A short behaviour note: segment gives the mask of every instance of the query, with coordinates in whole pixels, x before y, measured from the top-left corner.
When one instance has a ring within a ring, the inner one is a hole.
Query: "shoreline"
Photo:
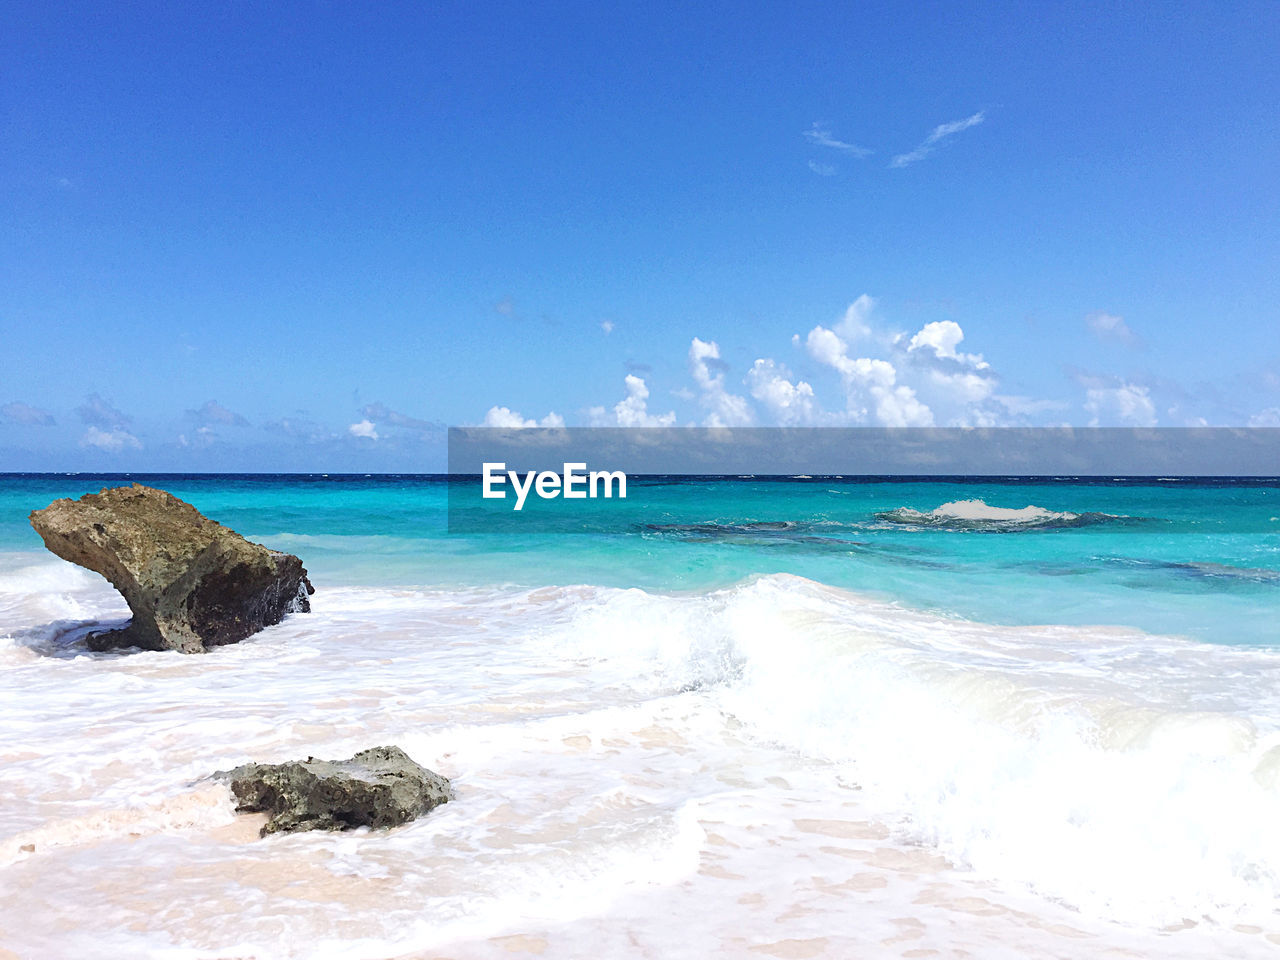
[[[1175,932],[1177,922],[1104,921],[1099,907],[1068,908],[986,870],[956,867],[886,807],[864,747],[843,761],[780,738],[783,701],[760,694],[786,662],[767,658],[777,644],[762,630],[739,668],[704,643],[711,625],[753,624],[790,589],[816,657],[834,640],[811,622],[818,611],[852,598],[843,616],[896,617],[919,645],[930,617],[795,578],[772,578],[699,597],[586,587],[423,592],[329,587],[318,590],[313,614],[289,619],[249,640],[196,659],[156,653],[47,658],[29,649],[5,665],[36,748],[5,758],[30,783],[83,782],[51,806],[37,795],[18,837],[38,850],[0,869],[35,890],[95,876],[76,906],[54,906],[45,918],[65,933],[159,896],[170,905],[138,924],[134,949],[177,935],[175,956],[321,956],[335,929],[366,929],[342,948],[349,956],[572,956],[598,937],[614,955],[919,956],[909,951],[969,949],[982,956],[1096,956],[1103,948],[1164,956],[1266,955],[1280,940],[1280,922],[1208,921]],[[342,756],[372,739],[391,739],[454,781],[460,800],[389,834],[299,835],[262,842],[199,779],[247,759],[274,761],[305,753]],[[931,649],[933,658],[1007,637],[1061,644],[1064,628],[1024,630],[969,623],[974,639]],[[61,721],[36,723],[33,711],[60,691],[73,696]],[[105,584],[78,595],[74,582],[69,595],[86,610],[109,609],[114,600]],[[830,695],[813,688],[785,707],[800,718]],[[248,892],[267,912],[248,924],[234,919]],[[12,942],[15,903],[0,901],[1,942]],[[896,663],[906,651],[881,638],[866,650],[887,650]],[[290,947],[267,933],[286,917]],[[46,927],[44,949],[73,944]],[[156,886],[180,863],[177,890]],[[435,940],[412,940],[430,916]],[[827,685],[860,703],[874,684],[855,692]],[[883,740],[890,728],[872,718],[870,731]],[[825,660],[827,673],[840,680],[840,661]],[[614,624],[611,636],[588,628],[594,622]],[[130,771],[143,755],[166,759]],[[1086,645],[1102,635],[1072,628]],[[786,727],[808,737],[822,725]],[[822,676],[802,661],[797,676]],[[700,621],[699,605],[722,619]]]

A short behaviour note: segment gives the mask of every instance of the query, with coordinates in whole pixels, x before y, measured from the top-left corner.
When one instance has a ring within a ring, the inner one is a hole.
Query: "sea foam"
[[[760,737],[835,764],[838,775],[861,787],[867,804],[905,840],[927,844],[957,862],[1096,914],[1158,925],[1190,918],[1271,915],[1280,890],[1280,731],[1280,660],[1272,652],[1223,648],[1117,629],[992,626],[927,615],[783,574],[697,598],[658,597],[632,590],[602,596],[577,616],[574,630],[642,690],[681,684],[699,687]]]
[[[52,642],[53,622],[118,616],[119,604],[107,585],[61,564],[33,565],[0,579],[7,634],[0,719],[11,733],[0,759],[0,845],[14,889],[76,889],[34,911],[19,901],[0,901],[0,924],[19,953],[214,955],[378,957],[425,950],[478,956],[513,947],[568,958],[593,948],[611,954],[755,956],[754,945],[880,957],[926,947],[990,956],[1096,956],[1104,947],[1160,956],[1266,956],[1279,932],[1280,659],[1266,650],[1203,645],[1114,627],[1003,627],[930,614],[785,574],[760,577],[723,589],[678,594],[589,586],[399,590],[321,587],[312,612],[199,658],[154,653],[96,654]],[[458,799],[399,831],[270,838],[239,828],[207,776],[243,761],[338,755],[389,741],[453,780]],[[1187,919],[1196,925],[1174,934],[1156,932]]]
[[[999,532],[1060,527],[1077,527],[1123,519],[1112,515],[1098,512],[1077,513],[1051,510],[1033,505],[1015,509],[989,505],[979,498],[945,503],[927,512],[905,507],[879,513],[876,519],[900,525],[934,528]]]

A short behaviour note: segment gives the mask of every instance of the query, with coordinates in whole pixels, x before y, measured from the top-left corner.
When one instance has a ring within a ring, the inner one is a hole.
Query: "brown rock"
[[[309,612],[308,595],[314,592],[299,558],[249,542],[235,532],[203,516],[194,507],[164,491],[135,484],[130,487],[108,488],[77,500],[61,499],[31,514],[30,521],[52,553],[103,575],[122,593],[134,617],[124,629],[89,635],[88,644],[94,650],[131,646],[157,650],[172,649],[187,653],[205,653],[209,647],[237,642],[295,612]]]

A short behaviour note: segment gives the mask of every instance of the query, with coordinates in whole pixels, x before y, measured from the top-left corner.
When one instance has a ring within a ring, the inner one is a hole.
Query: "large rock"
[[[103,575],[122,593],[132,612],[132,621],[124,629],[91,634],[87,642],[93,650],[133,646],[156,650],[172,649],[187,653],[206,652],[209,647],[238,642],[293,612],[309,612],[308,595],[314,592],[301,561],[292,555],[270,550],[201,515],[194,507],[164,491],[137,485],[109,488],[76,500],[62,499],[32,513],[29,519],[52,553]]]
[[[383,746],[364,750],[344,762],[310,759],[279,764],[247,764],[222,775],[230,779],[239,812],[267,812],[271,817],[261,830],[261,835],[308,830],[345,830],[359,827],[390,828],[407,822],[454,798],[449,780],[417,764],[396,746]]]

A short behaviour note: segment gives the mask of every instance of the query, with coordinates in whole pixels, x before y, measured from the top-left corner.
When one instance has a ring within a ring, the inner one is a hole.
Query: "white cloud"
[[[999,401],[997,377],[981,354],[960,351],[965,332],[954,320],[927,323],[913,335],[886,332],[874,319],[876,301],[864,294],[852,303],[833,327],[815,326],[804,339],[793,337],[794,345],[805,348],[813,359],[840,372],[842,378],[848,418],[859,423],[965,426],[998,426],[1010,423],[1010,408]],[[878,350],[881,355],[854,356],[853,342],[860,341],[857,353]]]
[[[659,415],[648,413],[647,403],[650,393],[644,379],[628,373],[625,378],[626,397],[612,408],[612,418],[603,406],[591,408],[588,413],[592,426],[644,427],[669,427],[675,425],[676,417],[674,411]]]
[[[882,425],[892,427],[917,427],[934,425],[934,417],[929,407],[919,401],[913,389],[905,385],[899,385],[877,397],[877,417]]]
[[[1088,386],[1084,408],[1091,418],[1088,426],[1155,426],[1157,422],[1156,410],[1147,387],[1124,382],[1114,386]]]
[[[614,322],[608,319],[601,321],[600,326],[603,332],[607,335],[611,334],[615,328]]]
[[[1068,404],[1061,401],[1046,400],[1023,396],[1002,394],[992,396],[992,400],[1010,413],[1016,416],[1023,416],[1067,410]]]
[[[994,379],[971,372],[950,373],[936,369],[930,371],[929,377],[933,384],[950,393],[960,403],[971,406],[980,404],[993,396],[997,385]]]
[[[184,432],[177,437],[180,446],[185,447],[206,448],[211,446],[220,439],[212,427],[206,425],[197,427],[190,439]]]
[[[13,401],[0,406],[0,420],[16,424],[30,426],[53,426],[57,423],[52,414],[47,411],[19,401]]]
[[[265,423],[263,429],[288,438],[309,443],[319,443],[338,439],[338,435],[329,428],[306,417],[299,410],[299,415]]]
[[[804,345],[811,358],[838,371],[842,377],[855,377],[855,368],[852,360],[847,353],[847,345],[834,331],[819,324],[811,330],[804,341]]]
[[[819,325],[810,331],[806,343],[810,355],[816,360],[837,370],[841,375],[846,397],[846,411],[854,422],[866,422],[871,416],[878,425],[891,427],[910,426],[933,426],[935,417],[929,407],[920,401],[911,386],[897,383],[897,371],[893,364],[883,359],[863,357],[853,358],[848,355],[848,345],[835,331]]]
[[[813,145],[833,149],[860,158],[870,155],[873,151],[863,147],[834,138],[829,130],[817,122],[814,122],[809,130],[803,131],[803,136]]]
[[[988,365],[980,354],[966,354],[958,353],[956,348],[964,338],[964,333],[959,324],[949,320],[926,323],[909,341],[908,351],[931,350],[937,359],[952,360],[978,370],[988,369]]]
[[[1118,342],[1132,345],[1137,342],[1137,337],[1128,326],[1122,317],[1100,311],[1089,314],[1085,319],[1088,327],[1100,340]]]
[[[1248,422],[1248,427],[1280,427],[1280,407],[1271,407],[1258,412],[1251,417]]]
[[[727,391],[724,381],[725,364],[721,361],[718,344],[714,341],[706,342],[694,336],[689,351],[689,363],[694,380],[702,392],[702,403],[710,412],[705,421],[705,426],[720,427],[749,426],[753,420],[749,405],[745,398]]]
[[[96,393],[86,397],[84,402],[75,410],[83,424],[105,429],[109,431],[121,430],[132,422],[132,418],[116,408],[109,402]]]
[[[942,425],[990,427],[1010,425],[1012,417],[1034,411],[1019,398],[1003,398],[995,394],[999,384],[998,377],[981,354],[961,352],[958,348],[965,336],[959,323],[948,320],[927,323],[909,338],[902,334],[893,341],[900,361],[915,378],[915,386],[923,401],[934,411],[937,422]]]
[[[746,379],[750,394],[769,411],[775,423],[786,426],[812,424],[817,420],[819,414],[812,385],[804,381],[791,382],[789,370],[767,357],[756,360]]]
[[[248,422],[243,416],[228,409],[212,399],[205,402],[199,409],[186,411],[186,418],[199,424],[208,425],[218,424],[241,427],[248,426]]]
[[[91,446],[110,452],[118,452],[126,448],[141,449],[142,445],[138,438],[121,429],[105,430],[90,425],[80,440],[80,445],[87,447]]]
[[[980,111],[966,118],[937,126],[916,149],[908,153],[897,155],[891,160],[890,167],[895,168],[904,167],[925,158],[934,151],[939,143],[946,138],[980,124],[985,120],[984,112]]]
[[[984,113],[980,111],[970,117],[937,126],[925,142],[934,143],[953,134],[966,130],[983,122],[985,118]]]
[[[733,391],[718,342],[693,337],[688,352],[692,391],[682,387],[671,391],[674,396],[701,404],[705,426],[866,424],[884,426],[988,427],[1043,424],[1050,417],[1061,422],[1087,420],[1092,425],[1155,426],[1160,419],[1149,386],[1080,372],[1075,375],[1085,397],[1067,402],[1000,393],[1001,379],[981,352],[966,350],[965,330],[954,320],[930,321],[912,332],[898,332],[878,318],[877,301],[865,294],[856,298],[829,326],[819,324],[791,339],[813,361],[838,373],[842,398],[824,405],[818,394],[828,379],[798,376],[776,359],[759,357],[743,377],[744,396]],[[592,425],[668,426],[676,424],[676,412],[649,412],[650,391],[646,379],[633,373],[625,377],[626,397],[611,406],[595,406],[584,411]],[[486,426],[521,427],[563,425],[557,414],[536,422],[504,407],[493,407],[485,417]],[[1280,407],[1258,413],[1250,425],[1280,425]],[[1118,318],[1093,321],[1114,335],[1124,321]],[[1170,413],[1166,422],[1198,422]]]
[[[896,371],[892,363],[884,360],[863,357],[853,358],[848,355],[848,346],[842,338],[832,330],[819,325],[810,332],[807,343],[810,353],[815,359],[836,369],[846,378],[882,388],[888,388],[896,383]]]
[[[870,335],[872,329],[871,318],[876,306],[875,299],[866,294],[862,294],[849,305],[841,319],[836,323],[834,328],[840,336],[849,341]]]
[[[837,172],[837,168],[833,165],[825,163],[821,163],[810,160],[808,164],[809,169],[820,176],[827,177],[834,176]]]
[[[379,436],[374,423],[367,419],[352,424],[348,427],[348,431],[351,436],[373,440],[378,440]]]
[[[550,413],[541,420],[525,419],[518,413],[504,406],[494,406],[487,411],[482,425],[486,427],[509,429],[534,428],[538,427],[549,428],[561,428],[565,425],[562,417],[554,412]]]
[[[373,421],[378,425],[400,428],[410,432],[425,435],[440,435],[446,430],[444,424],[436,421],[426,421],[391,409],[381,402],[375,402],[364,405],[358,413],[363,419]]]
[[[904,363],[922,373],[924,378],[916,385],[942,424],[949,426],[997,426],[1007,424],[1009,407],[994,402],[998,381],[981,354],[960,352],[957,348],[964,339],[964,331],[958,323],[947,320],[927,323],[908,340],[903,336],[897,341],[897,345],[906,344]]]

